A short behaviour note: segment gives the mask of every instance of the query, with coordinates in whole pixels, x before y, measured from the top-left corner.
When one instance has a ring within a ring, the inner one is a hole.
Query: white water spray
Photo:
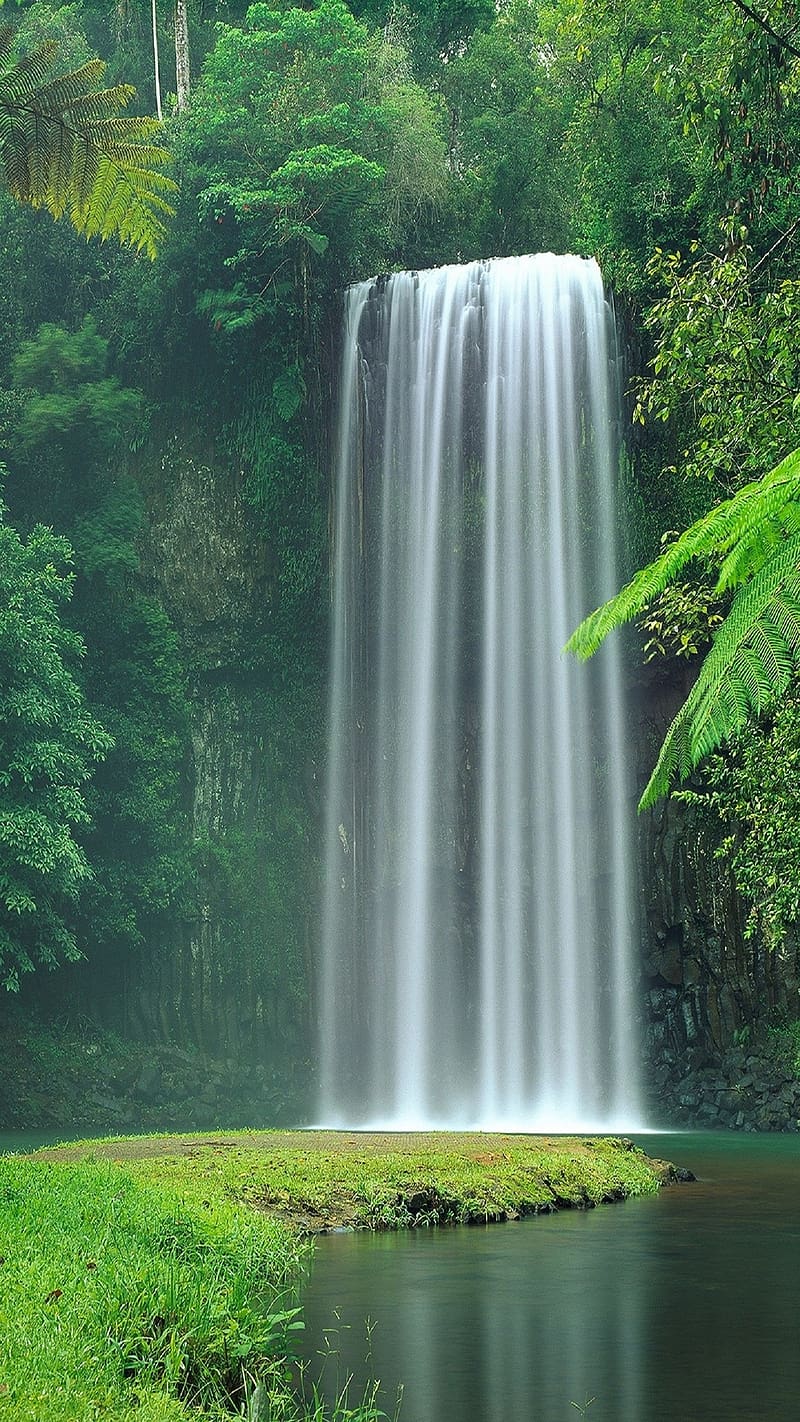
[[[326,841],[327,872],[320,979],[320,1119],[325,1125],[540,1130],[632,1129],[641,1124],[633,996],[632,811],[624,767],[624,714],[616,652],[606,647],[592,668],[577,666],[561,650],[580,617],[616,588],[614,506],[618,459],[613,327],[596,263],[544,254],[399,275],[355,287],[348,293],[334,503],[334,590]]]

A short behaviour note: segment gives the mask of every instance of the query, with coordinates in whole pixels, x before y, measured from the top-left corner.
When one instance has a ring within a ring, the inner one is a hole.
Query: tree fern
[[[168,162],[168,152],[156,141],[161,126],[150,118],[119,116],[135,91],[122,83],[107,89],[99,88],[106,68],[100,59],[91,60],[73,72],[58,74],[58,44],[48,41],[20,60],[13,57],[13,28],[4,26],[0,28],[0,165],[8,190],[17,200],[47,209],[57,219],[66,215],[79,232],[104,239],[114,234],[120,241],[154,257],[164,236],[166,219],[174,212],[169,199],[177,187],[163,170]]]
[[[673,581],[694,558],[717,563],[769,520],[780,519],[789,506],[793,506],[795,519],[800,513],[800,448],[788,456],[762,480],[749,484],[697,521],[653,562],[638,572],[620,593],[589,615],[569,638],[567,649],[583,660],[593,655],[610,631],[637,616]],[[731,562],[725,562],[717,586],[718,593],[736,585]],[[755,561],[751,559],[744,569],[747,573],[755,572]]]
[[[800,451],[796,450],[762,480],[747,486],[696,522],[656,560],[638,573],[620,593],[585,619],[566,646],[582,659],[590,657],[611,630],[639,614],[694,558],[718,567],[717,592],[738,588],[729,612],[718,629],[695,685],[668,730],[654,770],[640,801],[640,810],[651,805],[668,792],[673,782],[685,779],[700,761],[743,725],[748,718],[769,709],[787,689],[800,656]]]

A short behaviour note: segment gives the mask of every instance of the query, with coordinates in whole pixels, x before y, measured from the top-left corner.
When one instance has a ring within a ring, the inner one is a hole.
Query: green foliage
[[[682,582],[666,587],[652,602],[638,624],[645,637],[643,651],[645,663],[660,657],[674,657],[688,660],[707,650],[711,636],[722,620],[721,603],[708,584],[703,582],[686,583]]]
[[[176,184],[163,171],[169,155],[155,142],[160,126],[150,119],[118,116],[134,92],[126,84],[100,89],[106,65],[94,58],[72,72],[59,72],[58,42],[49,39],[20,58],[14,55],[15,30],[7,25],[0,28],[0,155],[5,183],[13,197],[36,208],[44,207],[57,219],[66,215],[74,227],[85,236],[115,237],[154,258],[165,233],[165,219],[174,212],[169,200]]]
[[[400,35],[411,51],[416,69],[422,76],[439,73],[461,53],[471,36],[490,27],[498,11],[493,0],[412,0],[405,4],[390,0],[354,0],[351,7],[356,17],[386,30],[392,35]]]
[[[800,535],[793,536],[741,590],[718,631],[692,691],[670,727],[651,779],[639,803],[645,807],[666,793],[673,778],[685,779],[702,759],[743,726],[751,715],[757,716],[771,707],[789,686],[800,649]]]
[[[634,16],[641,29],[633,47],[617,51],[621,65],[650,65],[656,126],[666,139],[665,189],[681,199],[666,227],[638,222],[634,230],[648,235],[647,266],[631,285],[647,302],[643,322],[654,343],[651,373],[636,385],[634,419],[646,426],[649,445],[641,469],[664,449],[661,483],[678,506],[686,480],[704,481],[713,497],[738,492],[701,517],[604,608],[585,621],[570,645],[588,655],[612,626],[643,614],[648,649],[674,655],[702,649],[718,613],[714,599],[732,600],[689,698],[670,729],[641,805],[665,793],[673,779],[686,777],[710,751],[733,735],[735,750],[705,767],[721,814],[735,803],[741,824],[748,825],[748,795],[757,819],[757,777],[745,769],[782,717],[782,699],[791,694],[798,643],[798,494],[794,454],[762,481],[757,474],[798,444],[797,288],[793,266],[798,214],[791,159],[798,136],[797,57],[734,6],[716,12],[699,5],[674,8],[671,20],[657,5],[636,6],[617,16],[605,5],[589,22],[589,32],[621,35]],[[728,841],[739,886],[752,903],[759,894],[766,908],[750,922],[772,943],[780,936],[781,915],[779,825],[788,825],[795,811],[788,786],[772,781],[775,846],[761,828],[744,832],[753,853]],[[608,81],[613,68],[611,49],[600,55],[595,40],[587,41],[581,20],[579,65],[591,60],[597,114],[619,93]],[[607,161],[610,150],[605,137],[596,146],[585,124],[580,138],[590,158]],[[620,248],[637,249],[620,227],[612,245],[612,271],[619,271]],[[788,33],[788,17],[778,3],[769,7],[768,26]],[[640,166],[641,142],[635,126],[631,127],[631,161]],[[607,181],[619,170],[614,156]],[[595,229],[602,252],[602,226]]]
[[[694,558],[718,565],[717,594],[738,588],[730,609],[716,633],[696,683],[668,731],[654,771],[639,804],[644,809],[666,793],[673,779],[685,779],[702,759],[743,726],[750,716],[768,710],[789,686],[800,647],[800,453],[795,451],[758,483],[750,484],[714,509],[667,548],[660,558],[638,573],[618,595],[589,616],[571,636],[567,648],[583,658],[590,657],[611,630],[643,611]]]
[[[800,311],[800,283],[792,279],[781,279],[773,290],[765,281],[765,269],[746,245],[729,254],[710,254],[693,245],[687,258],[657,249],[647,270],[667,291],[651,308],[645,320],[658,341],[652,376],[639,384],[635,418],[675,422],[689,437],[680,459],[683,476],[707,479],[730,492],[800,439],[800,403],[797,396],[800,362],[795,334]]]
[[[76,582],[70,618],[90,650],[82,666],[81,685],[92,709],[115,742],[86,792],[91,822],[80,838],[94,870],[73,918],[83,948],[94,957],[136,949],[186,894],[189,872],[183,778],[188,729],[185,675],[175,633],[160,603],[141,588],[139,547],[144,518],[141,494],[131,479],[111,470],[143,422],[141,395],[107,373],[108,345],[88,316],[75,333],[48,323],[20,346],[10,365],[22,403],[8,427],[9,490],[17,517],[28,523],[41,515],[56,519],[68,530],[75,552]]]
[[[172,124],[183,182],[168,240],[156,265],[120,261],[97,243],[89,254],[69,230],[0,198],[0,258],[8,279],[0,293],[0,437],[10,467],[8,499],[20,527],[47,520],[68,533],[76,548],[76,591],[70,614],[88,646],[80,681],[117,743],[85,792],[96,826],[81,833],[95,870],[76,923],[93,954],[162,940],[179,913],[194,914],[211,885],[227,937],[294,1011],[304,975],[304,900],[316,872],[311,817],[304,799],[306,748],[318,744],[325,611],[327,430],[342,287],[380,270],[551,247],[598,255],[621,300],[623,343],[635,369],[654,363],[636,393],[638,419],[628,500],[636,562],[651,559],[660,529],[693,526],[616,599],[606,625],[642,617],[649,652],[698,657],[715,630],[719,650],[698,684],[691,725],[678,721],[667,755],[679,775],[745,715],[772,706],[795,661],[793,540],[800,532],[795,476],[752,482],[799,441],[798,412],[795,152],[800,142],[797,63],[736,8],[698,0],[504,0],[442,0],[393,6],[381,0],[229,4],[192,15],[193,72],[207,59],[188,112]],[[139,568],[147,519],[128,469],[134,445],[137,473],[154,505],[166,494],[158,449],[188,432],[217,477],[250,504],[263,544],[261,617],[231,653],[262,695],[272,801],[239,824],[189,845],[189,701],[182,648]],[[60,58],[50,72],[57,98],[107,42],[110,12],[100,7],[51,11],[37,0],[26,12],[17,53]],[[117,16],[109,72],[151,83],[147,12],[129,6]],[[769,0],[769,17],[780,34],[794,23],[786,0]],[[706,515],[711,499],[742,493]]]
[[[800,494],[800,451],[794,451],[762,480],[749,484],[732,497],[719,504],[668,545],[660,557],[639,572],[619,594],[587,617],[570,639],[567,648],[583,659],[592,655],[611,630],[639,614],[695,559],[714,561],[721,569],[716,588],[717,594],[727,591],[760,568],[771,547],[782,546],[782,535],[797,532],[797,505]],[[765,542],[771,532],[772,542]]]
[[[245,496],[258,511],[271,545],[274,567],[268,591],[271,630],[293,641],[301,628],[304,642],[320,645],[322,607],[320,593],[323,570],[325,525],[321,504],[321,481],[313,449],[303,448],[303,415],[306,408],[307,388],[299,363],[282,368],[268,365],[244,392],[238,419],[230,426],[229,438],[234,458],[245,474]]]
[[[80,955],[69,920],[77,893],[91,873],[74,831],[89,821],[83,789],[93,768],[111,748],[111,738],[87,709],[73,669],[85,650],[80,638],[63,624],[60,610],[71,590],[69,545],[38,526],[24,543],[8,525],[0,525],[0,858],[0,972],[5,988],[17,990],[21,975]]]
[[[115,746],[94,778],[88,794],[94,827],[85,835],[85,845],[95,874],[80,907],[84,941],[103,953],[135,950],[151,937],[186,899],[190,877],[184,792],[184,766],[189,735],[186,678],[177,636],[161,604],[141,589],[136,541],[143,519],[141,497],[134,484],[120,481],[91,513],[78,520],[73,536],[81,573],[76,587],[75,614],[90,647],[85,676],[86,696],[114,737]]]
[[[253,5],[243,28],[224,27],[206,67],[184,134],[184,155],[191,167],[200,215],[221,225],[233,221],[240,250],[231,249],[229,265],[263,296],[275,276],[296,260],[311,268],[315,260],[338,263],[338,279],[378,255],[384,242],[393,235],[389,220],[403,218],[402,187],[412,158],[415,168],[414,205],[427,196],[421,185],[425,176],[430,198],[442,189],[445,153],[433,103],[411,80],[400,53],[358,24],[341,0],[322,0],[313,10]],[[254,150],[260,154],[257,170],[247,159]],[[400,147],[407,154],[407,163],[396,162]]]
[[[553,56],[550,68],[573,96],[573,108],[563,143],[575,184],[570,193],[571,227],[581,249],[592,253],[635,290],[641,291],[641,267],[653,244],[663,239],[672,243],[691,230],[691,192],[696,148],[683,132],[679,105],[658,93],[660,76],[679,54],[696,51],[709,13],[704,3],[643,0],[621,7],[612,0],[579,0],[576,4],[551,6],[544,26],[546,42]]]
[[[797,832],[800,809],[800,699],[795,682],[769,718],[734,737],[725,755],[711,756],[706,768],[703,791],[685,793],[688,799],[719,820],[725,831],[717,854],[731,866],[736,884],[748,908],[746,934],[776,949],[800,924],[800,839]]]
[[[281,1374],[274,1364],[286,1355],[293,1331],[302,1325],[286,1289],[296,1286],[307,1249],[284,1228],[215,1195],[204,1199],[188,1185],[142,1184],[107,1163],[62,1164],[5,1157],[0,1162],[0,1230],[4,1252],[4,1286],[0,1310],[4,1402],[17,1418],[39,1422],[43,1408],[57,1422],[80,1422],[99,1414],[119,1422],[146,1418],[153,1422],[237,1416],[248,1376]]]
[[[412,80],[407,57],[399,46],[359,25],[342,0],[323,0],[313,7],[252,5],[242,26],[222,26],[179,137],[192,251],[199,242],[203,257],[194,294],[195,311],[208,322],[214,358],[223,368],[213,396],[218,403],[220,386],[232,392],[224,440],[269,542],[272,568],[269,583],[270,636],[310,641],[315,656],[322,639],[325,518],[320,459],[324,371],[342,284],[389,264],[421,209],[438,201],[447,181],[440,107]]]
[[[444,67],[441,80],[453,113],[453,158],[458,178],[451,200],[456,250],[463,257],[527,252],[534,250],[565,250],[569,245],[569,220],[566,208],[572,177],[562,149],[571,110],[572,94],[549,81],[548,62],[538,12],[532,7],[516,4],[503,9],[492,29],[476,32],[463,55]],[[549,176],[546,184],[540,180],[545,168]]]
[[[773,1053],[778,1062],[782,1063],[791,1074],[800,1079],[800,1020],[795,1020],[768,1028],[767,1037]]]
[[[12,375],[15,387],[25,398],[12,435],[17,456],[38,456],[47,464],[60,452],[62,457],[91,462],[111,455],[119,444],[127,443],[143,417],[140,393],[122,387],[116,377],[106,375],[108,342],[99,336],[94,319],[87,315],[75,334],[51,323],[41,326],[33,339],[23,342],[12,361]]]
[[[23,342],[13,357],[12,364],[14,383],[18,386],[42,394],[83,385],[88,382],[100,380],[106,373],[108,343],[98,335],[95,320],[88,315],[74,334],[58,325],[47,323],[40,327],[34,339]]]

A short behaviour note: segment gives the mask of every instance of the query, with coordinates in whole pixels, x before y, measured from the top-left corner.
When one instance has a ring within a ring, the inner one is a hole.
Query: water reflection
[[[800,1297],[800,1217],[797,1206],[799,1138],[757,1139],[667,1143],[665,1152],[701,1168],[705,1181],[623,1206],[503,1226],[396,1236],[345,1236],[322,1241],[307,1301],[308,1337],[319,1339],[335,1308],[340,1312],[339,1359],[326,1367],[353,1371],[358,1386],[366,1379],[364,1318],[372,1318],[371,1369],[384,1382],[387,1412],[398,1383],[406,1385],[400,1422],[574,1422],[582,1407],[591,1422],[717,1422],[796,1422],[800,1392],[800,1358],[795,1340]]]
[[[642,1316],[658,1265],[644,1250],[633,1251],[622,1268],[609,1230],[592,1230],[586,1215],[509,1226],[407,1237],[385,1236],[336,1239],[311,1288],[307,1312],[309,1331],[314,1336],[336,1306],[340,1316],[339,1351],[334,1367],[354,1370],[359,1386],[366,1375],[363,1347],[365,1311],[376,1321],[371,1331],[371,1368],[384,1382],[388,1400],[399,1381],[405,1381],[403,1422],[440,1422],[453,1418],[500,1422],[513,1418],[577,1417],[573,1403],[590,1407],[591,1419],[613,1418],[615,1422],[641,1422],[644,1415],[639,1374],[629,1362],[641,1349]]]

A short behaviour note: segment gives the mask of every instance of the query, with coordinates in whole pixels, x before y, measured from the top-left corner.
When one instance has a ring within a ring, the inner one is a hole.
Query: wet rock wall
[[[788,1064],[776,1060],[769,1039],[769,1025],[800,1018],[800,958],[793,944],[772,951],[756,938],[744,938],[745,912],[726,865],[716,856],[720,832],[694,808],[673,799],[639,818],[641,969],[641,999],[650,1113],[665,1124],[696,1124],[793,1130],[800,1110],[800,1089]],[[638,681],[633,693],[633,735],[639,788],[646,782],[668,724],[690,687],[692,668],[666,664]]]

